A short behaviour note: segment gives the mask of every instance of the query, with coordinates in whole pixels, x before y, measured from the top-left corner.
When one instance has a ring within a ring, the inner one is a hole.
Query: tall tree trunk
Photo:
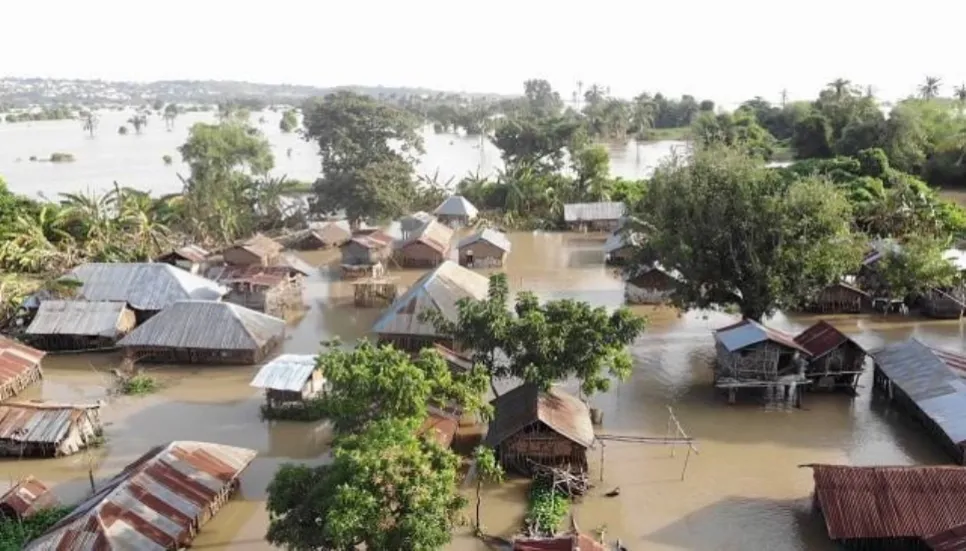
[[[475,528],[477,532],[482,535],[481,520],[481,497],[482,477],[481,473],[477,472],[476,502],[476,526]]]

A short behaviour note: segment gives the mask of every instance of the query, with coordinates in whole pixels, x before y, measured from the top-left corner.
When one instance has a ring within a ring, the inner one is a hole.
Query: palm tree
[[[839,100],[846,96],[850,95],[852,90],[852,84],[850,80],[839,78],[827,84],[827,87],[830,88],[833,92],[835,99]]]
[[[140,135],[144,127],[147,126],[148,122],[147,116],[142,112],[138,112],[131,117],[127,122],[134,128],[136,134]]]
[[[647,139],[649,130],[653,128],[654,120],[655,105],[649,94],[642,93],[634,98],[631,109],[630,128],[636,142],[637,156],[638,162],[640,159],[640,145]]]
[[[960,102],[961,106],[966,102],[966,83],[964,83],[959,86],[955,88],[954,92],[956,99]]]
[[[93,138],[99,121],[97,114],[92,111],[83,111],[80,115],[82,120],[83,130],[89,133],[90,137]]]
[[[788,97],[788,93],[787,89],[782,89],[780,93],[780,99],[781,107],[784,109],[786,106]]]
[[[163,114],[163,118],[165,122],[166,127],[168,131],[172,131],[174,127],[175,120],[179,113],[179,107],[175,104],[168,104],[165,108]]]
[[[939,90],[942,83],[942,78],[927,76],[923,84],[919,86],[919,92],[922,99],[927,100],[935,99],[939,94]]]

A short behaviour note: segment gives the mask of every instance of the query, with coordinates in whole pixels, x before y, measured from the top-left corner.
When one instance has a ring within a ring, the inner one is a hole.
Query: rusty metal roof
[[[274,240],[260,233],[258,233],[231,248],[241,248],[253,254],[258,257],[263,259],[270,258],[280,253],[285,248]]]
[[[254,450],[204,442],[176,441],[155,448],[126,467],[123,471],[100,488],[97,493],[77,506],[73,512],[26,546],[25,550],[90,551],[128,550],[161,551],[181,548],[189,543],[196,529],[195,522],[225,488],[234,482],[257,455]]]
[[[207,250],[197,245],[189,244],[173,250],[164,255],[160,256],[157,260],[162,261],[178,258],[196,263],[202,263],[212,254]]]
[[[368,249],[377,249],[391,246],[395,238],[382,230],[375,230],[370,233],[355,235],[346,243],[341,246],[344,247],[350,244],[357,244]]]
[[[0,439],[20,443],[40,443],[53,444],[61,442],[68,434],[73,425],[92,410],[97,410],[100,406],[87,404],[81,405],[32,402],[8,402],[0,403]]]
[[[286,266],[272,266],[250,265],[245,266],[223,265],[214,267],[208,270],[207,276],[219,283],[229,285],[239,283],[244,283],[261,287],[274,287],[289,279],[292,270]]]
[[[450,447],[458,429],[458,420],[450,416],[439,413],[431,412],[417,432],[418,435],[425,435],[430,436],[434,439],[444,448]]]
[[[715,338],[721,342],[730,353],[762,342],[769,341],[803,353],[809,355],[809,351],[796,342],[792,335],[779,330],[767,327],[750,319],[744,319],[738,322],[715,331]]]
[[[39,368],[40,364],[46,353],[0,335],[0,388],[16,379],[27,371]]]
[[[836,328],[823,320],[816,323],[808,328],[798,335],[794,337],[795,342],[805,348],[812,357],[816,359],[820,358],[830,352],[847,343],[851,343],[857,347],[861,348],[858,344]]]
[[[403,249],[415,243],[421,243],[442,254],[449,250],[454,233],[451,228],[434,220],[432,220],[427,223],[413,232],[411,236],[407,239],[398,243],[396,249]]]
[[[806,465],[813,469],[816,497],[823,514],[829,537],[834,540],[885,538],[921,538],[942,532],[966,522],[966,468],[947,466],[857,467],[833,465]]]
[[[930,347],[930,349],[936,357],[937,357],[951,369],[958,373],[961,376],[966,376],[966,355],[961,354],[941,349]]]
[[[0,516],[13,514],[16,518],[27,518],[40,510],[57,506],[61,503],[52,492],[41,482],[32,476],[28,476],[10,488],[0,499]]]
[[[486,445],[494,447],[538,420],[566,438],[586,448],[593,444],[595,437],[588,406],[577,398],[555,387],[547,392],[540,392],[537,386],[530,384],[523,384],[493,400],[494,416],[489,426],[485,440]]]
[[[551,538],[533,539],[518,539],[513,542],[513,551],[604,551],[606,547],[588,535],[580,533]]]
[[[929,536],[924,540],[928,548],[932,551],[966,551],[966,523]]]

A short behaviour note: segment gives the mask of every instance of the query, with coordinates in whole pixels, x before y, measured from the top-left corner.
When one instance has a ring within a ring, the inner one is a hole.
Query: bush
[[[45,532],[52,526],[70,513],[73,508],[67,507],[55,507],[39,511],[32,516],[23,520],[4,518],[0,518],[0,551],[17,551],[24,548],[27,543]]]
[[[143,374],[137,374],[121,381],[119,387],[119,393],[127,395],[143,395],[152,393],[158,390],[160,386],[157,380],[151,376]]]
[[[569,508],[569,501],[567,496],[555,490],[546,479],[538,479],[533,482],[529,497],[529,509],[526,519],[527,525],[533,527],[537,533],[549,536],[556,534],[561,524],[567,515]]]
[[[172,164],[173,160],[171,156],[166,154],[162,156],[162,158],[164,165],[168,166]]]
[[[127,127],[122,125],[118,129],[118,134],[121,135],[126,135],[128,134],[128,130]]]
[[[55,152],[50,155],[49,161],[55,163],[59,163],[74,162],[75,158],[72,154],[68,153],[60,152]]]
[[[325,418],[326,415],[321,405],[321,401],[317,399],[311,399],[303,402],[271,407],[266,404],[261,407],[261,415],[264,420],[276,420],[310,422],[319,421]]]

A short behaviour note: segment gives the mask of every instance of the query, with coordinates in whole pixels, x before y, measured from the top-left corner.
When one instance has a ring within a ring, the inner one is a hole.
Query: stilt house
[[[438,206],[434,213],[439,222],[453,228],[459,228],[468,226],[478,217],[478,209],[468,201],[465,197],[459,195],[455,195],[448,198]]]
[[[118,340],[131,331],[136,325],[136,314],[123,302],[47,300],[42,302],[36,315],[25,331],[25,339],[38,348],[48,351],[74,351],[108,349],[115,347]]]
[[[729,402],[734,402],[736,390],[740,388],[767,388],[789,390],[797,403],[797,386],[806,383],[805,370],[809,352],[794,340],[793,336],[778,330],[766,327],[752,320],[746,319],[737,323],[715,331],[716,351],[716,363],[714,371],[715,388],[728,389]]]
[[[625,301],[630,304],[650,304],[655,305],[668,303],[682,280],[680,273],[675,270],[667,270],[657,262],[650,266],[642,269],[625,282]]]
[[[871,306],[871,298],[869,294],[850,283],[838,282],[823,289],[815,299],[813,303],[807,306],[809,311],[826,314],[843,313],[860,313]]]
[[[596,203],[564,204],[564,222],[570,231],[602,231],[613,232],[620,227],[621,220],[626,212],[626,205],[621,202],[600,202]]]
[[[46,353],[0,335],[0,401],[9,399],[17,395],[31,384],[42,379],[43,375],[41,365],[42,360]]]
[[[208,258],[212,255],[209,251],[196,245],[186,245],[173,250],[157,258],[157,262],[166,263],[185,270],[193,274],[200,274],[204,273],[208,266]]]
[[[604,244],[605,263],[614,266],[623,266],[633,259],[639,246],[642,238],[636,234],[626,235],[618,229],[610,234]]]
[[[866,355],[865,350],[853,340],[830,324],[824,321],[819,321],[795,337],[795,341],[809,352],[805,374],[814,389],[845,389],[854,393],[860,376],[863,372]]]
[[[261,367],[249,386],[265,390],[267,407],[275,407],[293,404],[301,404],[306,400],[317,396],[325,390],[325,380],[320,369],[316,366],[316,356],[311,355],[283,354],[273,359]]]
[[[399,241],[394,248],[393,261],[400,266],[410,268],[437,266],[449,259],[453,237],[453,230],[437,221],[431,221],[419,229],[408,239]]]
[[[349,241],[340,247],[341,259],[341,267],[343,278],[348,279],[354,279],[364,277],[380,277],[385,273],[386,265],[392,255],[394,238],[390,235],[380,230],[376,230],[370,233],[355,236]]]
[[[72,455],[95,443],[103,432],[99,413],[100,405],[79,405],[32,402],[0,402],[0,455],[8,457],[56,457]]]
[[[28,518],[40,511],[54,507],[59,506],[60,502],[47,486],[32,476],[28,476],[15,484],[5,493],[0,498],[0,518],[20,521]]]
[[[250,238],[222,251],[223,261],[227,264],[239,266],[257,265],[268,266],[276,263],[284,248],[281,244],[262,234],[256,234]]]
[[[477,232],[460,240],[458,244],[459,265],[472,268],[494,268],[503,266],[511,249],[511,243],[504,233],[488,228]]]
[[[226,265],[212,268],[207,275],[230,290],[223,300],[272,315],[281,316],[286,312],[302,306],[303,276],[299,274],[293,275],[293,270],[285,266],[263,266],[259,265],[241,266]]]

